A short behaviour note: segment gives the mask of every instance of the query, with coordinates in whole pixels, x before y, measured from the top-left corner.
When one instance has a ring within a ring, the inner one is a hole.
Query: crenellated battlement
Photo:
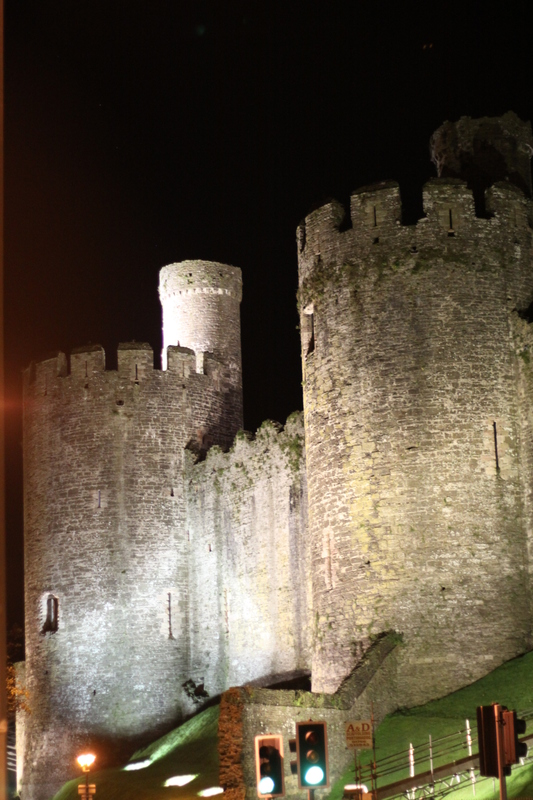
[[[168,365],[166,370],[157,369],[154,365],[154,350],[148,343],[128,342],[118,344],[117,356],[118,366],[117,370],[106,370],[104,348],[99,345],[88,345],[76,348],[70,353],[70,365],[65,353],[60,352],[40,362],[33,362],[24,373],[25,392],[44,395],[48,394],[53,387],[67,383],[73,387],[77,386],[87,389],[96,383],[116,388],[122,384],[141,385],[155,380],[157,387],[173,384],[176,378],[186,382],[192,375],[197,379],[201,376],[203,386],[211,382],[216,390],[220,390],[227,370],[226,366],[211,353],[196,352],[189,348],[174,346],[168,347]]]
[[[399,185],[391,181],[361,188],[352,194],[350,206],[350,226],[346,226],[346,211],[340,202],[331,201],[311,213],[300,226],[297,233],[299,257],[299,282],[301,291],[318,276],[322,286],[325,271],[331,276],[341,268],[343,263],[364,264],[366,270],[375,262],[381,272],[384,265],[393,259],[396,270],[401,263],[424,250],[428,251],[445,247],[451,254],[456,243],[465,256],[465,248],[475,248],[478,243],[492,241],[499,250],[520,240],[523,245],[531,240],[532,202],[513,184],[506,182],[497,183],[486,191],[486,208],[489,213],[483,217],[477,216],[473,193],[461,179],[450,177],[431,179],[422,189],[424,216],[414,225],[402,225],[402,206]],[[305,306],[311,298],[300,298]]]
[[[255,471],[258,476],[264,471],[267,456],[270,464],[282,464],[296,470],[304,467],[304,450],[305,446],[303,416],[302,412],[294,412],[287,419],[284,426],[272,420],[265,420],[254,434],[243,430],[237,434],[229,451],[225,453],[215,446],[208,452],[204,461],[194,465],[190,475],[192,481],[205,479],[205,475],[217,471],[232,468],[242,469],[243,462],[247,470]]]

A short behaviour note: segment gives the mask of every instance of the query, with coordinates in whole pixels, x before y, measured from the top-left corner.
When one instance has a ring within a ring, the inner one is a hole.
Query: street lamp
[[[85,775],[85,792],[82,800],[90,800],[89,785],[89,774],[90,768],[94,762],[96,758],[95,754],[86,753],[88,754],[83,754],[77,757],[77,761]]]

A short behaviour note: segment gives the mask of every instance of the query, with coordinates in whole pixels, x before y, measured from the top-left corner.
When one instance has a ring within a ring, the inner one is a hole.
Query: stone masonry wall
[[[333,202],[310,215],[299,231],[300,293],[306,444],[316,643],[313,659],[313,691],[334,691],[368,647],[373,635],[392,628],[403,633],[406,645],[400,657],[398,684],[403,704],[411,705],[458,688],[528,648],[530,628],[529,608],[517,599],[528,595],[528,539],[531,529],[531,426],[523,423],[532,395],[520,387],[516,346],[513,339],[513,309],[526,309],[532,300],[530,201],[508,182],[494,185],[486,197],[490,218],[476,218],[472,194],[459,179],[435,179],[424,187],[425,217],[414,226],[401,226],[401,200],[396,184],[382,184],[354,193],[351,205],[351,229],[339,231],[345,210]]]
[[[233,434],[224,377],[227,368],[210,356],[204,362],[204,374],[196,374],[196,353],[181,347],[169,348],[168,370],[154,370],[151,347],[135,343],[119,347],[117,371],[104,371],[104,351],[98,346],[81,349],[71,355],[70,374],[63,354],[32,367],[25,375],[24,441],[26,617],[26,681],[33,712],[26,724],[26,752],[22,778],[23,796],[35,800],[51,797],[75,769],[74,756],[79,745],[94,747],[102,766],[119,758],[142,742],[168,729],[193,707],[182,687],[189,670],[189,631],[188,548],[183,472],[186,444],[207,439],[225,445]],[[55,602],[57,622],[47,619]]]
[[[191,645],[190,675],[197,685],[202,683],[210,696],[222,692],[230,686],[255,681],[267,683],[309,670],[311,653],[309,617],[311,597],[309,546],[307,532],[307,503],[302,418],[297,414],[289,418],[283,430],[271,422],[264,423],[253,440],[241,431],[228,454],[213,447],[204,462],[191,467],[187,473],[187,527],[189,542],[189,610]]]

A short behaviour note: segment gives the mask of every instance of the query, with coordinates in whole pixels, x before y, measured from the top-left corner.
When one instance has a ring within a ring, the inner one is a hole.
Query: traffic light
[[[281,735],[257,735],[255,739],[255,753],[257,794],[259,798],[268,797],[281,797],[285,795],[284,778],[283,739]]]
[[[478,740],[479,752],[479,769],[482,776],[499,778],[498,761],[498,748],[497,727],[499,707],[496,704],[491,706],[483,706],[477,707]]]
[[[326,723],[310,721],[296,723],[297,765],[299,789],[305,788],[310,789],[329,786],[328,752],[327,741]]]
[[[527,744],[519,741],[519,735],[523,735],[526,730],[526,720],[517,718],[516,711],[508,711],[506,708],[503,712],[504,728],[504,761],[506,766],[518,763],[520,758],[524,758],[527,754],[528,750]]]

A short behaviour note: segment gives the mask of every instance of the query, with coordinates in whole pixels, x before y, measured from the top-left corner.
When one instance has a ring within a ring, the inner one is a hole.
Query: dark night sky
[[[295,294],[297,283],[295,228],[309,210],[332,196],[346,202],[352,189],[388,177],[401,183],[407,223],[422,215],[420,185],[434,173],[428,154],[428,137],[445,119],[500,114],[512,108],[525,120],[533,117],[531,38],[522,2],[503,2],[489,15],[487,2],[399,2],[395,0],[324,0],[317,2],[261,0],[6,0],[6,251],[5,310],[9,614],[20,622],[22,605],[21,398],[21,370],[33,360],[92,341],[104,345],[109,367],[116,365],[116,343],[133,339],[152,343],[158,363],[161,340],[157,279],[161,265],[189,258],[213,259],[241,267],[245,289],[242,311],[245,426],[253,431],[267,417],[282,421],[302,403]]]

